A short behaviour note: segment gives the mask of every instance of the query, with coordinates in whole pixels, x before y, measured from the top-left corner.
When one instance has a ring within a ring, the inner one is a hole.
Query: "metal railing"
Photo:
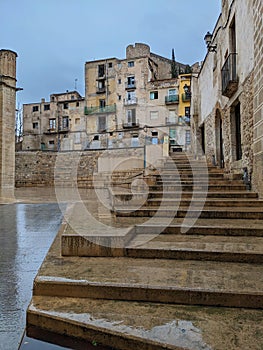
[[[188,93],[183,93],[182,96],[182,101],[185,102],[192,100],[191,99],[191,92],[186,92]]]
[[[166,104],[173,103],[179,103],[179,95],[177,94],[175,95],[171,95],[165,96],[165,102]]]
[[[133,105],[137,104],[137,98],[134,98],[130,99],[124,99],[124,105]]]
[[[221,71],[222,83],[222,95],[224,95],[230,97],[237,89],[238,84],[237,67],[237,54],[235,53],[230,53],[225,62],[223,66]]]
[[[116,112],[116,106],[114,103],[113,105],[109,105],[104,107],[84,107],[84,114],[86,115],[95,114],[112,113]]]

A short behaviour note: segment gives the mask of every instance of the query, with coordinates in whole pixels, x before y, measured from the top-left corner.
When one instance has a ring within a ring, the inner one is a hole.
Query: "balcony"
[[[44,130],[44,134],[53,134],[57,133],[57,129],[55,128],[48,128],[45,132]]]
[[[191,100],[191,92],[185,92],[187,93],[183,93],[182,96],[182,101],[185,102],[190,102]]]
[[[110,105],[103,107],[85,107],[84,110],[84,114],[87,115],[96,114],[111,113],[115,113],[116,111],[116,105],[114,104],[115,105]]]
[[[96,88],[96,92],[97,94],[101,94],[106,92],[106,87],[105,86],[103,87],[98,87]]]
[[[58,132],[62,134],[69,132],[69,127],[63,127],[59,128]]]
[[[126,90],[131,89],[136,89],[136,82],[134,81],[132,82],[126,82],[125,84],[125,88]]]
[[[122,127],[123,125],[123,129],[134,128],[139,128],[140,124],[139,126],[139,120],[135,120],[137,121],[129,122],[123,122]]]
[[[175,104],[179,103],[179,95],[177,94],[175,95],[171,95],[165,96],[165,104]]]
[[[222,83],[222,95],[226,96],[229,98],[237,91],[238,87],[237,65],[237,54],[235,53],[231,53],[226,60],[221,71]]]
[[[137,98],[134,98],[130,99],[124,99],[124,106],[136,105],[137,103]]]

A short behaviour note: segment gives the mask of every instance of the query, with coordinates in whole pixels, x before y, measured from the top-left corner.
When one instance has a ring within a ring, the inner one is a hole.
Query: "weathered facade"
[[[172,79],[171,70],[171,60],[150,52],[150,47],[145,44],[138,43],[126,47],[126,59],[109,58],[104,60],[85,62],[85,82],[86,90],[85,94],[86,106],[85,112],[87,116],[87,132],[89,139],[89,148],[104,148],[143,145],[146,140],[151,143],[162,143],[164,135],[170,136],[174,143],[186,148],[190,141],[189,121],[190,111],[190,99],[182,98],[185,94],[181,87],[187,85],[190,90],[191,75],[181,75]],[[179,73],[185,70],[185,65],[176,62]]]
[[[17,55],[15,52],[8,50],[0,50],[0,198],[5,197],[12,198],[14,194],[14,184],[15,162],[15,124],[16,102],[16,59]]]
[[[262,5],[261,1],[252,3],[245,0],[223,0],[222,5],[222,12],[207,45],[208,51],[199,73],[193,77],[192,90],[193,101],[191,111],[192,117],[193,148],[196,155],[202,150],[209,161],[225,168],[226,172],[230,174],[242,174],[249,182],[252,177],[255,189],[259,189],[260,185],[255,182],[254,171],[262,160],[262,147],[262,135],[259,131],[259,127],[262,121],[262,70],[260,62],[260,54],[262,64],[262,39]],[[256,176],[262,183],[262,169],[261,176]],[[256,145],[261,145],[256,152]],[[260,83],[260,68],[261,70],[261,86]],[[261,103],[260,100],[260,89],[261,91]]]
[[[23,104],[23,137],[22,150],[76,150],[80,150],[86,147],[86,128],[84,112],[84,98],[76,91],[66,91],[68,92],[57,94],[51,94],[48,102],[43,99],[38,103]]]
[[[254,82],[253,86],[254,90],[254,96],[253,100],[254,104],[253,119],[253,130],[254,134],[253,145],[253,168],[252,181],[254,186],[263,197],[263,127],[263,39],[263,23],[262,19],[263,15],[263,4],[261,0],[253,0],[254,28],[254,74]]]

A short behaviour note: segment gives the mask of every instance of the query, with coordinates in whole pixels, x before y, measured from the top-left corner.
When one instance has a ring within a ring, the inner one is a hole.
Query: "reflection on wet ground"
[[[11,204],[6,204],[0,200],[0,350],[14,350],[18,349],[26,324],[26,310],[32,296],[32,291],[33,281],[42,262],[56,235],[62,219],[62,213],[72,198],[68,197],[63,203],[57,203],[57,195],[54,188],[19,188],[15,190],[15,203]],[[25,336],[21,344],[21,349],[43,349],[64,349],[69,348],[54,345],[33,339],[29,338]],[[97,205],[96,192],[89,190],[81,190],[80,194],[80,198],[93,203],[92,210],[97,217],[100,217],[101,207]],[[85,344],[85,349],[110,350],[108,348],[89,345]],[[106,222],[111,222],[111,218],[102,211],[102,213]],[[52,336],[52,342],[57,343],[57,337]],[[71,349],[79,349],[72,345]]]
[[[32,295],[32,288],[33,280],[56,234],[60,224],[62,216],[57,204],[18,204],[0,205],[0,297],[0,350],[13,350],[17,349],[25,328],[26,310]]]

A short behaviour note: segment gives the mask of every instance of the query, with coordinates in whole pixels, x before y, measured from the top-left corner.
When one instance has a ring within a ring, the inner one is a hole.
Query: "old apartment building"
[[[15,136],[14,132],[15,128],[16,94],[17,89],[16,86],[16,62],[17,54],[10,50],[0,50],[0,198],[7,197],[9,198],[14,196],[14,183],[15,161]]]
[[[86,128],[84,114],[84,98],[76,91],[68,91],[64,93],[54,94],[50,94],[50,101],[46,101],[43,99],[38,103],[23,104],[23,125],[24,133],[22,146],[22,150],[80,150],[84,148],[86,144]]]
[[[205,37],[207,48],[207,54],[198,74],[192,77],[192,101],[191,114],[193,118],[192,128],[193,134],[193,150],[196,155],[203,150],[208,160],[224,168],[228,174],[242,174],[250,183],[251,179],[253,187],[263,195],[263,106],[263,82],[262,72],[263,56],[262,41],[263,33],[262,22],[263,8],[262,1],[230,0],[222,0],[222,12],[211,35],[209,31]]]
[[[171,60],[152,53],[148,45],[140,43],[126,47],[126,59],[111,58],[95,61],[90,61],[85,63],[85,84],[86,88],[85,95],[86,104],[85,113],[87,117],[87,130],[89,141],[88,148],[102,148],[133,146],[143,144],[146,140],[150,143],[162,143],[164,135],[170,136],[171,143],[179,145],[183,148],[187,147],[190,141],[190,90],[191,74],[183,74],[173,78],[171,72]],[[176,62],[179,74],[185,71],[185,65]]]
[[[186,65],[175,62],[176,76],[172,78],[171,65],[173,61],[150,52],[150,47],[145,44],[137,43],[126,47],[126,59],[109,58],[101,60],[85,62],[85,98],[83,98],[75,91],[58,94],[52,94],[48,103],[43,98],[40,103],[27,104],[23,106],[24,129],[23,150],[77,150],[140,146],[149,143],[162,143],[164,135],[169,136],[172,147],[179,147],[186,149],[190,143],[190,126],[191,74],[184,74]]]

